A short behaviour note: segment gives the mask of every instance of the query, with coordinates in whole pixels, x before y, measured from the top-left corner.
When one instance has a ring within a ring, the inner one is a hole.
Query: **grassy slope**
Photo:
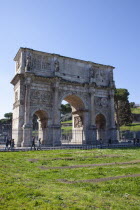
[[[41,166],[62,166],[99,163],[116,162],[123,162],[140,159],[140,148],[135,149],[116,149],[101,150],[97,149],[93,150],[66,150],[44,151],[20,152],[14,152],[0,153],[1,173],[0,171],[1,188],[0,192],[1,204],[0,209],[5,210],[21,210],[25,209],[29,210],[36,209],[94,209],[98,208],[99,209],[140,209],[140,177],[130,178],[126,178],[115,180],[96,183],[80,183],[72,184],[60,183],[58,179],[66,179],[72,181],[99,178],[140,173],[140,163],[128,165],[124,165],[100,166],[92,168],[59,169],[43,170],[38,167]],[[59,160],[61,159],[51,160],[52,158],[56,158],[60,157],[76,157],[72,160]],[[121,156],[119,157],[100,157],[96,158],[95,156],[100,156],[106,154],[113,154]],[[30,159],[38,159],[35,161],[33,160],[31,163]]]
[[[72,123],[72,120],[67,121],[61,122],[61,124],[70,123]]]
[[[132,123],[131,125],[127,126],[121,126],[120,130],[125,130],[136,131],[140,131],[140,123]],[[140,114],[140,108],[131,108],[131,112],[134,114]]]
[[[134,114],[140,114],[140,108],[131,108],[131,112]]]
[[[131,125],[127,126],[121,126],[120,130],[125,131],[125,130],[136,131],[140,131],[140,123],[132,123]],[[68,127],[62,127],[63,130],[67,132],[67,131],[71,131],[72,129],[72,127],[70,126],[66,126]],[[70,122],[72,121],[67,121]],[[64,121],[63,124],[65,123]]]
[[[127,126],[121,126],[120,130],[123,130],[121,131],[125,130],[136,131],[140,131],[140,123],[132,123],[131,125]]]
[[[132,123],[131,125],[127,126],[121,126],[120,130],[125,131],[125,130],[136,131],[140,131],[140,123]],[[131,109],[132,113],[139,114],[140,114],[140,108],[133,108]],[[62,128],[66,131],[71,131],[72,127],[70,126],[66,127],[64,127]],[[72,123],[72,121],[64,121],[66,122],[62,122],[62,124],[68,123]]]
[[[62,133],[64,133],[68,132],[72,130],[72,126],[65,126],[61,128],[65,131]],[[72,120],[68,120],[70,121],[65,121],[60,123],[64,125],[66,123],[72,123]]]

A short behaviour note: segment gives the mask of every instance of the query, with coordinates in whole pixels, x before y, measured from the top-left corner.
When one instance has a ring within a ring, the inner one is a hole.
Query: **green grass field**
[[[121,126],[120,129],[122,131],[128,130],[133,131],[140,131],[140,123],[132,123],[131,125],[125,126]],[[65,131],[63,132],[68,132],[72,130],[72,126],[65,126],[67,127],[63,127],[61,128]]]
[[[68,120],[70,121],[65,121],[60,123],[64,126],[62,126],[63,133],[71,132],[72,130],[72,126],[65,126],[65,124],[70,123],[72,123],[72,120]]]
[[[128,176],[136,174],[140,174],[140,148],[135,148],[131,149],[112,149],[74,150],[35,151],[25,152],[0,152],[0,177],[1,183],[0,192],[1,204],[0,209],[5,210],[30,210],[37,209],[41,210],[50,209],[119,209],[136,210],[140,209],[140,177],[126,177],[116,179],[117,176]],[[110,180],[110,177],[115,177],[114,180]],[[89,165],[87,164],[101,164],[99,165]],[[110,165],[105,165],[105,163],[110,163]]]
[[[61,124],[70,123],[72,123],[72,120],[67,121],[61,122]]]
[[[133,123],[130,125],[126,126],[122,126],[121,125],[120,130],[125,131],[125,130],[136,131],[140,131],[140,123]]]
[[[122,131],[128,130],[132,131],[136,131],[134,132],[139,131],[140,131],[140,123],[133,123],[127,126],[121,126],[120,129]],[[65,132],[71,131],[72,130],[72,126],[65,126],[67,127],[62,127]],[[72,123],[72,121],[66,121],[61,123],[64,125],[66,123]],[[139,112],[137,110],[139,109],[140,112],[140,108],[132,108],[136,110],[135,111]]]
[[[131,112],[134,114],[140,114],[140,108],[131,108]]]

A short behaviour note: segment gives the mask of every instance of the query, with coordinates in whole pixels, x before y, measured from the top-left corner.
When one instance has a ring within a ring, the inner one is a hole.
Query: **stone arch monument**
[[[61,145],[61,133],[60,110],[62,100],[66,100],[72,106],[72,116],[73,122],[72,129],[84,130],[85,138],[84,144],[96,144],[97,138],[102,138],[104,143],[107,143],[111,137],[113,143],[117,140],[116,133],[116,129],[114,119],[114,91],[115,85],[113,79],[113,71],[114,67],[67,57],[55,54],[46,53],[26,48],[20,48],[16,55],[14,60],[16,63],[16,70],[14,78],[11,82],[14,86],[15,100],[13,106],[13,113],[12,136],[15,140],[16,146],[30,146],[32,134],[32,120],[34,114],[38,116],[39,130],[39,136],[42,140],[42,143],[47,146],[57,146]]]

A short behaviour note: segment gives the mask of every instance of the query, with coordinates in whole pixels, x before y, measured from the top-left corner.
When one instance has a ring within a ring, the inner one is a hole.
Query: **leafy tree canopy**
[[[65,115],[66,114],[71,113],[72,110],[70,104],[61,104],[61,113]]]
[[[124,101],[128,100],[129,93],[127,89],[123,89],[119,88],[121,89],[115,89],[115,100],[118,101],[116,100],[120,101]]]
[[[5,113],[4,116],[5,118],[11,120],[12,118],[12,113],[10,111],[9,113]]]
[[[130,102],[130,106],[131,108],[135,108],[135,102]]]
[[[128,125],[132,123],[132,117],[130,105],[128,99],[129,93],[127,89],[116,89],[115,92],[115,97],[114,95],[115,103],[115,113],[116,121],[118,129],[119,129],[120,126],[124,125]]]
[[[12,113],[10,111],[9,113],[5,113],[4,116],[6,118],[0,119],[0,123],[4,124],[7,123],[11,123],[12,121]]]

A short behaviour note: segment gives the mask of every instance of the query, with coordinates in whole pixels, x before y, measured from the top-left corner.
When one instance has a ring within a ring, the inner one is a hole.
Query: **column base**
[[[111,138],[111,142],[114,144],[117,144],[118,142],[117,135],[117,131],[116,127],[112,127],[111,129],[110,127],[111,136],[110,134]]]
[[[88,130],[88,132],[86,144],[92,145],[96,145],[96,141],[97,139],[96,134],[96,130],[97,130],[95,125],[91,125]]]
[[[16,147],[21,147],[21,144],[23,143],[18,143],[17,142]]]
[[[30,124],[24,124],[23,127],[23,142],[21,144],[22,147],[30,147],[31,145],[32,131],[32,125]]]
[[[52,125],[53,133],[53,146],[61,146],[61,126],[59,125]]]

